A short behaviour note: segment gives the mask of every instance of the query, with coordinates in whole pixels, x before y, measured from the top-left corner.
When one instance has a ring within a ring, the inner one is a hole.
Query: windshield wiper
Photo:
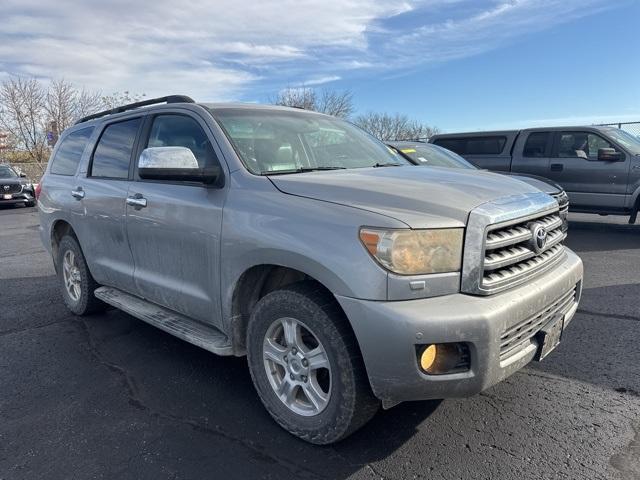
[[[269,171],[264,171],[260,172],[260,175],[278,175],[282,174],[303,173],[308,172],[319,171],[338,170],[345,169],[348,167],[338,166],[317,166],[315,167],[301,167],[293,169],[288,169]]]
[[[403,166],[403,164],[395,163],[377,163],[371,166],[374,168],[386,167],[399,166]]]

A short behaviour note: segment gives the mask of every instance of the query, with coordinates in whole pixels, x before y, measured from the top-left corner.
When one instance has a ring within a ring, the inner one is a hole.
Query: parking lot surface
[[[39,241],[37,209],[0,209],[0,479],[134,478],[139,479],[269,478],[354,479],[376,478],[509,479],[640,479],[640,225],[628,226],[624,218],[572,215],[568,243],[582,258],[585,265],[585,287],[580,309],[559,346],[543,363],[535,363],[484,393],[468,399],[407,403],[381,413],[370,423],[344,442],[328,447],[311,446],[285,433],[271,420],[254,391],[244,358],[217,357],[118,311],[82,318],[71,315],[63,305],[51,261]]]

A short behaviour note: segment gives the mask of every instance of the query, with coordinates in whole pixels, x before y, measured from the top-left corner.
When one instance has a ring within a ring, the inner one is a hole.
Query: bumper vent
[[[482,268],[481,287],[484,291],[490,292],[500,290],[516,284],[535,273],[543,271],[555,264],[563,257],[564,249],[562,243],[566,236],[562,228],[563,223],[558,211],[556,212],[505,225],[489,226],[485,241],[485,251]]]
[[[503,360],[520,351],[542,328],[546,324],[556,315],[562,315],[567,313],[574,305],[577,301],[577,287],[575,287],[567,292],[538,314],[504,331],[500,339],[500,360]]]

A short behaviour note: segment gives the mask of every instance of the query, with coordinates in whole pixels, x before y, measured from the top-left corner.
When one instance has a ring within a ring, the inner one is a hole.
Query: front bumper
[[[497,383],[523,367],[535,357],[538,345],[535,337],[528,339],[507,357],[501,356],[501,337],[505,331],[534,318],[572,290],[576,289],[575,298],[565,312],[565,326],[570,322],[577,309],[583,277],[583,265],[579,257],[567,248],[565,259],[554,268],[524,284],[498,294],[486,296],[459,294],[409,301],[383,302],[337,297],[356,334],[374,394],[388,407],[403,401],[471,396]],[[426,375],[418,368],[416,345],[463,342],[469,346],[471,364],[469,371],[443,375]]]
[[[26,192],[9,194],[12,198],[5,198],[5,194],[0,191],[0,205],[8,205],[25,204],[30,203],[35,201],[34,196],[30,192]]]

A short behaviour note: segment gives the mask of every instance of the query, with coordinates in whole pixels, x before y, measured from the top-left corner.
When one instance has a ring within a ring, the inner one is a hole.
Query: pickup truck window
[[[526,141],[523,152],[523,157],[536,158],[547,157],[547,147],[551,136],[549,132],[531,132]]]
[[[600,136],[592,133],[582,132],[560,132],[559,136],[557,152],[557,157],[562,158],[581,158],[587,160],[595,160],[598,156],[598,150],[601,148],[613,148],[612,144]]]
[[[140,117],[133,119],[111,124],[106,127],[101,136],[93,155],[91,171],[90,176],[115,179],[124,179],[128,178],[129,167],[131,159],[134,142],[141,123]]]
[[[225,132],[245,166],[254,174],[293,173],[317,169],[324,170],[396,165],[409,165],[409,163],[373,137],[348,122],[327,116],[281,110],[222,109],[214,112],[214,116]]]
[[[77,168],[90,137],[94,129],[93,127],[89,127],[71,133],[62,139],[62,141],[52,161],[50,173],[60,175],[73,176],[76,172]]]
[[[214,150],[209,139],[196,120],[185,115],[168,114],[164,115],[159,115],[154,118],[147,146],[152,147],[177,146],[189,148],[193,153],[198,162],[200,168],[211,166],[218,163]]]
[[[625,131],[620,129],[611,129],[606,132],[612,139],[616,141],[625,148],[633,155],[640,155],[640,139]]]
[[[450,138],[436,139],[433,143],[437,145],[452,151],[460,155],[500,155],[504,149],[506,142],[506,136],[474,136],[472,137]]]

